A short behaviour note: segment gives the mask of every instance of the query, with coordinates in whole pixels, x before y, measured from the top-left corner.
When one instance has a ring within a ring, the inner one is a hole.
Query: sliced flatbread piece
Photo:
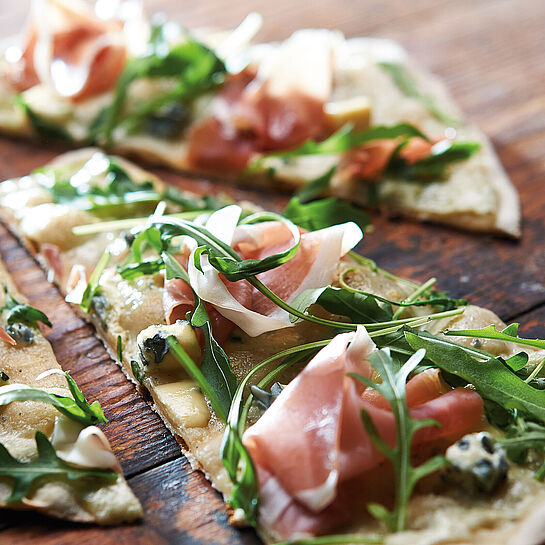
[[[259,17],[253,13],[233,33],[204,31],[187,34],[171,23],[150,27],[138,14],[123,25],[115,13],[111,20],[101,20],[85,2],[69,4],[63,0],[50,0],[33,5],[23,45],[10,44],[0,67],[0,129],[6,133],[63,140],[74,146],[96,142],[109,150],[195,173],[211,174],[232,182],[298,191],[320,176],[331,178],[320,189],[338,197],[384,209],[389,214],[448,224],[464,229],[498,233],[514,237],[520,236],[520,207],[517,192],[501,166],[488,138],[466,120],[439,80],[418,66],[402,47],[389,40],[365,38],[345,39],[341,32],[316,29],[299,30],[282,43],[249,44],[259,25]],[[64,50],[62,36],[81,28],[79,48]],[[387,131],[372,132],[379,127],[388,127]]]
[[[2,371],[0,390],[0,412],[2,423],[0,430],[0,442],[3,446],[0,453],[0,508],[36,510],[45,514],[70,521],[108,525],[134,521],[142,516],[142,507],[123,477],[120,466],[104,434],[97,426],[84,424],[85,418],[93,419],[91,412],[86,416],[75,408],[79,421],[60,411],[51,402],[37,401],[37,397],[58,396],[56,400],[72,400],[73,394],[49,344],[35,324],[13,320],[13,301],[19,302],[18,313],[26,304],[24,298],[16,289],[4,266],[0,262],[0,285],[6,288],[0,291],[0,325],[2,335],[0,341],[0,364]],[[94,404],[97,422],[104,419],[101,409]]]
[[[91,149],[63,155],[51,165],[31,175],[0,184],[0,216],[46,268],[68,300],[94,324],[100,336],[129,379],[150,392],[155,409],[172,432],[184,442],[184,451],[195,468],[201,469],[228,501],[235,502],[233,483],[220,454],[225,431],[225,407],[210,395],[225,396],[225,387],[211,390],[197,378],[199,366],[217,378],[203,354],[203,337],[185,319],[194,306],[193,290],[201,297],[215,322],[211,330],[220,343],[238,383],[264,359],[311,342],[329,343],[331,327],[305,321],[291,322],[286,312],[263,307],[258,296],[251,301],[241,282],[233,282],[229,291],[200,257],[205,275],[193,266],[196,247],[183,238],[159,238],[151,232],[140,237],[141,230],[170,223],[170,229],[200,229],[203,224],[220,239],[246,255],[256,256],[255,249],[278,235],[279,222],[237,225],[240,208],[220,204],[185,193],[174,195],[150,218],[125,217],[126,205],[152,176],[128,163]],[[454,542],[472,544],[501,543],[530,545],[531,540],[519,541],[524,532],[536,536],[534,511],[545,501],[545,487],[534,478],[531,464],[511,466],[504,484],[489,495],[450,488],[440,481],[417,490],[410,499],[406,532],[389,533],[367,514],[365,495],[353,504],[361,505],[339,531],[382,534],[387,545]],[[295,294],[330,285],[334,291],[342,286],[391,301],[408,301],[418,286],[377,268],[368,260],[346,252],[360,239],[355,225],[347,224],[302,235],[302,255],[314,255],[309,261],[288,260],[281,276],[267,270],[267,285],[282,289],[286,300],[296,306]],[[414,327],[439,335],[446,328],[459,331],[494,325],[499,332],[506,326],[492,311],[469,305],[428,317],[434,306],[409,306],[399,315]],[[453,338],[469,350],[483,350],[491,356],[520,360],[520,347],[508,341],[460,336]],[[135,183],[114,208],[90,196],[113,190],[111,172],[120,177],[119,164]],[[54,203],[56,192],[65,180],[85,179],[90,183],[68,202]],[[385,483],[392,481],[386,467],[380,465],[375,482],[367,473],[357,489],[386,490]],[[262,538],[271,543],[284,536],[272,520],[261,517],[257,528]],[[544,358],[544,350],[524,346],[529,371]],[[300,368],[287,368],[273,378],[281,385],[289,383]],[[365,308],[380,322],[393,316],[381,314],[389,306],[376,299],[381,306]],[[169,338],[183,348],[187,367],[183,367],[173,353]],[[261,411],[256,405],[249,410],[248,423],[260,422]],[[231,520],[240,523],[244,516],[236,502]],[[267,495],[262,489],[262,508],[282,494]],[[188,292],[180,267],[188,267],[191,288]],[[166,195],[164,185],[155,185],[157,200]],[[255,376],[257,380],[276,367],[274,363]],[[260,211],[245,202],[245,213]],[[476,429],[490,429],[483,420]],[[331,313],[318,314],[323,319],[332,319]],[[430,292],[445,304],[444,295]],[[367,326],[376,336],[376,325]],[[215,358],[221,360],[221,353],[215,349]],[[444,451],[449,442],[436,447]],[[372,339],[380,345],[380,336]]]

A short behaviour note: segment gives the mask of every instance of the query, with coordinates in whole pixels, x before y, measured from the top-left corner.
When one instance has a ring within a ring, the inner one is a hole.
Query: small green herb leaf
[[[425,350],[418,350],[398,371],[388,349],[382,349],[369,356],[368,360],[382,378],[382,383],[376,383],[365,377],[355,374],[349,374],[364,384],[378,391],[391,405],[396,425],[396,447],[391,447],[383,440],[375,426],[371,417],[366,411],[362,410],[362,420],[365,427],[377,449],[391,462],[394,468],[396,479],[395,503],[393,511],[389,511],[383,506],[372,503],[369,507],[371,514],[383,522],[390,531],[401,531],[405,529],[408,503],[414,487],[420,479],[444,466],[446,462],[442,456],[437,456],[414,468],[411,463],[411,444],[415,432],[424,427],[440,425],[432,420],[413,420],[410,415],[406,400],[405,389],[408,376],[420,363],[425,355]]]
[[[375,322],[386,322],[392,320],[393,313],[391,306],[380,303],[374,295],[365,295],[340,288],[330,286],[314,290],[307,290],[298,295],[292,302],[292,306],[305,312],[311,304],[318,304],[332,314],[349,317],[354,324],[369,324]]]
[[[188,36],[184,42],[170,48],[167,40],[151,42],[149,53],[145,56],[131,59],[120,77],[112,104],[100,117],[94,128],[94,137],[104,137],[107,142],[111,142],[113,130],[118,126],[124,124],[129,132],[139,130],[147,120],[166,106],[174,103],[187,104],[197,97],[217,87],[223,80],[225,66],[212,50]],[[170,89],[154,96],[153,99],[138,104],[127,113],[126,105],[130,87],[133,82],[142,78],[168,78],[173,84]]]
[[[84,291],[80,306],[83,312],[87,313],[90,311],[92,300],[98,290],[100,282],[100,279],[110,260],[111,254],[106,250],[101,257],[94,270]]]
[[[441,110],[432,96],[422,93],[414,79],[403,65],[397,63],[387,62],[382,62],[377,64],[388,73],[402,93],[409,97],[419,100],[430,112],[436,119],[448,125],[457,126],[461,124],[460,120]]]
[[[107,420],[98,401],[89,404],[81,391],[75,382],[69,374],[65,372],[65,375],[72,398],[70,397],[57,394],[49,393],[44,390],[21,384],[12,384],[0,387],[0,405],[3,406],[16,401],[34,401],[47,403],[52,405],[66,416],[84,425],[95,425],[99,423],[106,423]]]
[[[430,155],[410,165],[396,154],[394,154],[386,170],[386,175],[412,180],[425,181],[439,179],[444,177],[446,170],[452,163],[464,161],[468,159],[476,153],[481,147],[480,143],[472,141],[458,141],[450,142],[442,141],[434,146]],[[402,150],[401,146],[398,151]]]
[[[390,139],[418,137],[428,140],[428,138],[418,129],[414,126],[406,123],[401,123],[393,126],[376,126],[360,131],[354,131],[352,125],[348,124],[344,126],[328,138],[320,142],[309,140],[304,143],[299,147],[291,150],[271,153],[257,159],[249,168],[249,173],[262,168],[267,159],[274,158],[286,160],[296,157],[314,155],[332,155],[342,153],[368,142],[381,139]]]
[[[283,215],[302,228],[311,231],[325,228],[345,222],[352,221],[358,225],[364,231],[369,230],[371,223],[370,216],[363,210],[351,204],[350,202],[333,197],[321,199],[306,203],[302,202],[298,197],[292,197],[283,212]]]
[[[37,459],[24,463],[12,457],[6,448],[0,444],[0,476],[13,478],[12,494],[7,498],[6,503],[13,503],[29,496],[31,485],[37,480],[45,477],[50,478],[74,480],[83,478],[100,479],[106,482],[114,482],[117,478],[117,474],[113,471],[106,469],[95,469],[83,468],[66,463],[57,456],[54,448],[42,432],[37,431],[35,437],[38,453]]]
[[[40,322],[49,327],[53,327],[47,316],[41,311],[29,305],[20,303],[10,295],[6,286],[4,286],[4,291],[6,295],[6,303],[0,310],[0,312],[7,310],[8,311],[5,318],[6,322],[9,326],[19,323],[33,327],[37,327],[39,321]]]
[[[439,338],[424,332],[406,332],[405,336],[410,346],[415,350],[426,349],[426,357],[447,373],[457,376],[474,385],[478,393],[484,398],[492,400],[505,409],[515,409],[530,418],[545,422],[545,391],[538,390],[526,383],[499,359],[491,356],[484,361],[478,361],[468,353],[468,349],[444,339]]]
[[[511,342],[519,345],[530,346],[536,348],[545,349],[545,340],[533,339],[525,339],[517,336],[518,328],[518,324],[512,324],[502,331],[498,331],[495,325],[493,324],[481,329],[469,330],[446,330],[444,335],[455,336],[460,336],[498,340],[502,341]]]
[[[142,385],[145,377],[145,373],[139,363],[135,360],[131,360],[130,364],[131,366],[131,370],[134,377],[140,385]]]
[[[214,391],[222,407],[222,412],[227,416],[230,407],[237,388],[237,381],[229,363],[228,357],[213,336],[211,322],[203,302],[200,299],[196,300],[195,309],[191,319],[191,326],[199,328],[203,332],[205,339],[203,354],[200,370],[207,383]]]
[[[74,140],[70,134],[61,126],[37,114],[27,103],[24,99],[22,94],[18,94],[15,102],[23,109],[33,128],[36,134],[45,141],[70,142]]]
[[[218,397],[215,390],[210,384],[199,368],[179,343],[173,335],[166,338],[171,352],[190,376],[199,386],[209,401],[220,420],[226,421],[228,413],[228,406],[226,410],[224,401]]]

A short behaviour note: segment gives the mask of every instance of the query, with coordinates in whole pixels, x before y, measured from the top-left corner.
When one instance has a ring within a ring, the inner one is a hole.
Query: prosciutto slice
[[[188,156],[191,164],[208,169],[225,169],[235,172],[243,170],[253,153],[296,147],[308,139],[320,137],[326,129],[324,106],[331,96],[333,80],[334,41],[330,32],[319,30],[303,30],[295,33],[281,45],[273,50],[260,65],[257,75],[247,70],[239,75],[229,78],[216,101],[214,115],[195,125],[190,131]]]
[[[337,335],[283,391],[279,397],[257,422],[244,433],[243,441],[258,469],[261,495],[261,517],[269,529],[282,540],[301,534],[316,535],[331,528],[341,520],[342,484],[375,468],[385,459],[375,447],[362,424],[360,413],[362,408],[368,412],[384,440],[391,445],[395,445],[396,435],[395,419],[389,408],[365,395],[367,391],[346,374],[353,371],[370,378],[372,370],[365,358],[376,348],[364,328],[360,326],[357,332]],[[419,403],[411,407],[411,416],[416,419],[433,419],[440,423],[441,428],[431,427],[417,431],[412,444],[421,444],[445,437],[456,436],[475,429],[481,421],[483,413],[483,402],[479,395],[471,391],[459,388],[441,395],[443,385],[428,375],[414,377],[407,385],[409,403]],[[430,384],[436,384],[435,394]]]
[[[263,282],[274,292],[288,302],[293,300],[297,294],[307,289],[314,289],[329,285],[333,279],[339,260],[362,239],[362,233],[358,226],[350,222],[344,224],[301,235],[299,250],[291,260],[280,266],[257,276]],[[251,287],[252,299],[249,305],[235,296],[229,285],[209,263],[206,256],[201,257],[202,272],[195,267],[192,253],[189,259],[188,270],[191,286],[200,298],[214,306],[218,312],[251,336],[256,336],[266,332],[292,326],[287,312],[279,308]],[[291,232],[286,226],[279,222],[268,222],[261,224],[234,227],[229,237],[229,224],[233,227],[233,222],[227,222],[226,214],[235,214],[238,221],[241,210],[238,206],[231,206],[214,213],[207,222],[207,226],[214,235],[224,237],[228,236],[234,247],[246,252],[246,256],[261,258],[281,251],[293,244],[293,240],[286,241]],[[221,214],[226,222],[218,222],[216,214]]]
[[[59,95],[76,100],[88,98],[109,90],[114,86],[126,63],[127,53],[123,32],[123,23],[118,20],[102,20],[96,17],[87,3],[77,0],[33,0],[22,49],[18,58],[7,64],[7,79],[19,92],[41,83],[51,85]]]

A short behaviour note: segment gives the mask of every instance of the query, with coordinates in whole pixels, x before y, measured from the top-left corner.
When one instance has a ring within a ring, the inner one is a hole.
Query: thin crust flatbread
[[[473,231],[492,232],[514,237],[520,236],[520,206],[517,192],[502,167],[488,138],[474,126],[463,119],[463,115],[440,81],[417,64],[399,44],[389,40],[366,38],[345,39],[341,32],[311,29],[299,31],[284,43],[254,44],[239,43],[237,47],[229,47],[229,35],[225,32],[196,31],[195,35],[224,56],[228,66],[239,68],[248,63],[257,71],[272,64],[288,42],[297,41],[299,54],[325,45],[332,51],[331,82],[326,104],[344,104],[351,101],[369,104],[364,116],[371,126],[412,123],[432,139],[472,140],[481,144],[481,150],[468,160],[451,165],[445,177],[421,182],[400,178],[380,180],[372,194],[367,182],[334,175],[329,193],[364,205],[377,204],[389,214],[446,224]],[[227,115],[217,89],[206,93],[191,103],[191,123],[181,134],[167,138],[152,134],[145,127],[135,131],[115,130],[110,141],[99,134],[95,141],[112,151],[188,172],[218,176],[233,183],[296,191],[341,161],[342,155],[318,155],[292,158],[288,161],[271,158],[249,174],[245,172],[234,173],[205,162],[194,164],[190,158],[188,137],[193,127],[212,116],[220,118]],[[45,81],[25,90],[20,96],[34,116],[62,129],[78,146],[89,141],[90,130],[103,111],[114,99],[114,89],[76,102],[62,97]],[[30,117],[19,103],[18,94],[0,77],[0,130],[8,134],[32,137],[36,132]],[[154,98],[163,88],[163,81],[143,79],[128,90],[128,102],[137,104]],[[417,91],[409,94],[383,66],[384,62],[402,71]],[[130,57],[145,48],[146,30],[128,45]],[[351,122],[359,112],[345,115],[347,122]],[[294,82],[312,88],[311,81]],[[294,78],[288,65],[285,78]],[[4,62],[0,71],[8,72],[8,63]],[[312,77],[312,72],[304,71],[300,77]],[[252,157],[252,161],[260,159],[258,154]],[[293,71],[298,69],[295,61]]]
[[[100,311],[97,307],[84,317],[94,324],[100,337],[113,357],[120,338],[123,347],[121,368],[130,380],[137,384],[130,361],[141,359],[137,336],[144,330],[151,327],[158,331],[166,325],[162,304],[164,277],[155,275],[131,281],[123,280],[116,271],[115,264],[123,262],[127,239],[120,232],[89,235],[75,239],[68,234],[73,227],[98,221],[90,213],[51,203],[33,175],[0,184],[0,216],[46,268],[64,294],[69,293],[75,286],[70,274],[78,265],[91,272],[106,247],[116,248],[112,261],[101,277],[100,287],[103,298]],[[534,479],[532,470],[524,467],[511,467],[506,485],[492,496],[442,495],[432,490],[420,490],[410,501],[409,530],[396,534],[384,534],[384,544],[391,545],[427,544],[436,545],[441,543],[530,545],[536,543],[536,530],[545,499],[545,487]],[[173,434],[183,441],[185,452],[193,467],[202,470],[213,485],[229,500],[232,486],[219,456],[220,444],[225,428],[203,395],[180,367],[166,365],[147,372],[141,386],[150,392],[154,407]],[[281,349],[318,339],[323,334],[319,328],[305,321],[290,327],[252,337],[239,330],[222,345],[239,380],[254,366]],[[404,299],[408,294],[406,285],[345,257],[338,265],[337,277],[348,268],[353,269],[350,279],[350,286],[394,300]],[[469,305],[461,315],[431,323],[429,331],[436,334],[446,328],[455,329],[479,328],[493,323],[500,329],[506,325],[491,311]],[[74,173],[98,151],[91,149],[61,156],[53,164]],[[361,519],[354,520],[343,530],[353,532],[382,531],[363,509]],[[507,358],[518,351],[513,346],[503,342],[485,340],[481,346],[484,350]],[[53,243],[60,249],[61,267],[54,267],[44,248]],[[276,538],[263,523],[258,530],[266,542],[274,542]],[[145,171],[130,168],[136,182],[152,179]],[[535,363],[543,359],[543,351],[528,349],[529,361]],[[40,218],[41,229],[30,229],[24,219],[30,216]],[[12,206],[13,202],[25,203],[19,209]],[[459,342],[470,343],[471,339],[457,338]],[[288,382],[292,376],[279,377]]]
[[[142,507],[123,477],[120,467],[104,434],[94,426],[84,426],[70,420],[51,405],[34,401],[21,401],[0,407],[2,425],[0,429],[0,442],[12,456],[25,463],[36,457],[35,435],[38,430],[51,439],[63,429],[75,438],[75,442],[62,443],[62,451],[57,449],[57,455],[71,463],[75,459],[89,467],[93,467],[92,463],[86,463],[86,456],[76,442],[83,439],[82,432],[111,464],[118,476],[114,483],[84,480],[68,480],[61,477],[38,481],[32,488],[31,495],[18,501],[6,503],[12,489],[12,479],[0,477],[0,507],[4,508],[40,511],[45,514],[70,521],[108,525],[134,521],[142,516]],[[34,341],[26,347],[20,344],[14,346],[3,340],[0,341],[0,367],[9,378],[1,386],[21,384],[38,388],[64,396],[71,396],[51,347],[45,338],[35,329]],[[26,302],[17,289],[0,261],[0,284],[7,287],[9,294],[20,302]],[[4,306],[6,297],[3,290],[0,294],[0,307]]]

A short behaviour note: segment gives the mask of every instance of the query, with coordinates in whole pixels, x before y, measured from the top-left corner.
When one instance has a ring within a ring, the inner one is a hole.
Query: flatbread
[[[315,29],[299,31],[283,43],[247,44],[259,24],[251,16],[232,36],[225,32],[196,30],[194,35],[216,50],[233,73],[248,64],[259,74],[272,71],[271,67],[282,64],[283,70],[276,78],[275,92],[281,96],[299,88],[319,94],[329,108],[355,101],[361,105],[351,113],[336,113],[337,125],[342,121],[376,125],[414,124],[432,139],[452,139],[456,142],[468,140],[480,143],[482,149],[468,160],[450,165],[445,176],[425,181],[411,181],[402,177],[379,179],[376,188],[359,179],[347,179],[337,173],[331,181],[330,194],[366,205],[378,206],[389,214],[446,224],[473,231],[492,232],[514,237],[520,236],[520,206],[517,192],[502,167],[488,138],[476,127],[463,119],[463,115],[440,81],[417,64],[400,45],[389,40],[366,38],[345,39],[341,32]],[[202,94],[189,105],[191,120],[187,128],[168,138],[153,133],[147,124],[133,131],[115,130],[110,141],[101,133],[90,138],[111,151],[184,171],[217,176],[224,181],[291,191],[296,191],[340,162],[344,154],[303,156],[284,160],[269,158],[249,174],[240,166],[232,170],[203,160],[197,164],[191,157],[189,137],[194,127],[211,117],[221,120],[231,115],[221,96],[219,87]],[[90,130],[106,107],[114,101],[114,88],[75,100],[60,96],[49,77],[18,95],[5,79],[0,84],[0,130],[8,134],[36,137],[36,125],[19,101],[23,101],[35,117],[59,129],[72,139],[71,145],[79,146],[89,142]],[[143,78],[129,87],[127,103],[138,106],[159,96],[170,84],[168,78],[149,79]],[[126,45],[131,59],[144,51],[148,26],[141,20],[143,31],[132,35]],[[383,66],[386,62],[410,80],[408,92]],[[314,72],[322,73],[329,53],[331,66],[323,80],[312,80]],[[4,62],[0,69],[9,74],[10,63]],[[65,4],[60,0],[50,0],[51,7]],[[237,132],[236,121],[234,129],[226,122],[226,130]],[[262,157],[256,152],[251,159],[252,163]],[[92,11],[87,8],[87,18],[93,19]],[[186,38],[181,34],[170,44]],[[316,69],[304,70],[307,65]]]
[[[69,480],[62,477],[50,477],[36,481],[30,490],[30,494],[18,501],[5,503],[13,489],[12,479],[0,476],[0,507],[4,508],[40,511],[45,514],[70,521],[108,525],[134,521],[142,516],[142,507],[123,477],[120,467],[105,436],[100,429],[94,426],[85,426],[66,417],[50,404],[33,401],[18,401],[1,407],[0,443],[20,462],[28,462],[36,457],[35,432],[42,432],[57,445],[57,455],[66,462],[93,467],[92,458],[81,449],[81,442],[86,435],[100,456],[104,457],[107,469],[112,469],[118,474],[114,483],[88,479]],[[0,341],[0,366],[9,379],[2,382],[0,389],[18,384],[31,386],[64,396],[71,396],[64,377],[50,345],[38,330],[33,327],[34,341],[28,345],[19,344],[14,346],[3,340]],[[9,294],[20,302],[25,304],[25,299],[17,290],[3,264],[0,261],[0,284],[7,287]],[[0,295],[0,307],[4,306],[6,298],[3,289]],[[65,442],[58,439],[63,432],[67,434]]]
[[[160,275],[145,276],[133,281],[123,280],[114,267],[126,258],[127,238],[123,232],[107,232],[79,237],[64,236],[74,227],[99,221],[90,211],[77,210],[65,204],[52,204],[39,181],[39,173],[0,184],[0,216],[46,268],[64,294],[73,297],[74,279],[71,274],[78,266],[87,271],[87,278],[108,245],[113,251],[112,260],[100,279],[100,290],[104,299],[100,306],[83,316],[93,323],[113,357],[121,341],[122,355],[121,368],[129,379],[138,384],[131,361],[142,362],[142,356],[138,341],[139,333],[150,327],[157,331],[166,326],[162,301],[164,294],[164,278]],[[535,542],[536,514],[545,500],[545,487],[535,480],[531,469],[521,466],[511,468],[507,484],[492,496],[451,496],[424,489],[415,493],[410,503],[409,531],[384,536],[386,545],[431,544],[445,543],[530,545]],[[233,486],[218,454],[225,427],[197,386],[180,367],[170,364],[149,367],[140,386],[148,390],[153,400],[153,406],[173,434],[183,441],[184,451],[194,468],[202,470],[214,486],[229,500]],[[238,329],[222,346],[239,381],[255,365],[280,350],[322,338],[325,332],[306,321],[285,328],[252,337]],[[349,282],[352,287],[395,300],[405,299],[413,290],[404,282],[346,257],[339,261],[333,285],[346,268],[353,269]],[[430,323],[429,331],[436,334],[447,327],[453,329],[477,328],[493,324],[500,329],[506,326],[492,311],[469,305],[461,315]],[[68,175],[77,172],[87,160],[100,152],[91,149],[59,157],[54,164]],[[362,509],[361,517],[353,520],[344,530],[355,532],[384,532]],[[484,340],[481,348],[506,359],[518,351],[511,343]],[[52,244],[59,248],[61,267],[54,267],[43,247]],[[274,542],[277,538],[263,522],[258,530],[266,542]],[[533,365],[543,358],[544,351],[528,349],[529,361]],[[145,171],[130,169],[137,183],[152,178]],[[40,228],[29,229],[27,217],[40,218]],[[289,373],[278,379],[288,383],[292,377]],[[460,342],[469,344],[472,339],[458,338]],[[25,203],[14,209],[12,202]]]

